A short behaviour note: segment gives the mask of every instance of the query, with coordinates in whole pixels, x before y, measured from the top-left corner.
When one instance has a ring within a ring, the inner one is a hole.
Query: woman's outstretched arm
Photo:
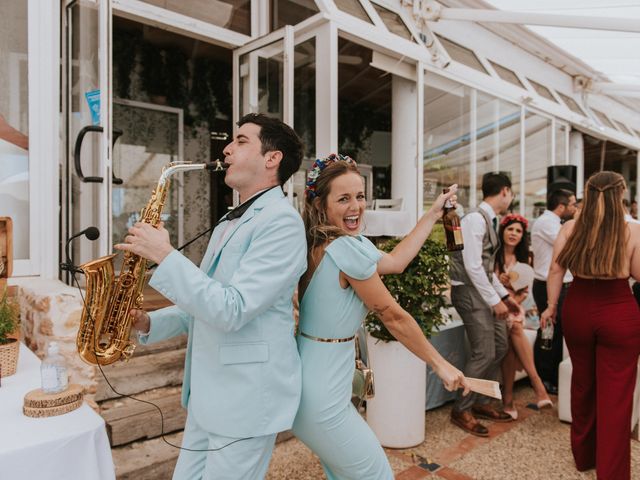
[[[413,353],[427,363],[442,380],[446,389],[452,391],[463,387],[467,393],[467,389],[463,373],[446,361],[426,338],[414,318],[401,307],[391,295],[377,273],[365,280],[356,280],[340,273],[352,287],[365,304],[383,323],[392,335]]]
[[[448,193],[440,195],[429,210],[420,219],[416,225],[406,237],[389,253],[383,253],[383,257],[378,263],[377,271],[381,275],[402,273],[407,266],[418,253],[431,232],[435,223],[441,218],[445,201],[451,199],[455,207],[455,194],[457,190],[457,185],[453,184],[450,188]]]

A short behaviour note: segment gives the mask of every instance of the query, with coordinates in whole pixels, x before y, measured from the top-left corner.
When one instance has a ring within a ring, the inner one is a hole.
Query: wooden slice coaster
[[[72,411],[82,406],[84,400],[81,398],[75,402],[47,408],[35,408],[23,406],[23,412],[26,416],[35,418],[39,418],[50,417],[64,414]]]
[[[29,408],[50,408],[70,404],[83,399],[83,386],[76,384],[70,384],[67,389],[61,392],[51,394],[45,393],[39,388],[31,391],[26,394],[24,398],[24,407]]]

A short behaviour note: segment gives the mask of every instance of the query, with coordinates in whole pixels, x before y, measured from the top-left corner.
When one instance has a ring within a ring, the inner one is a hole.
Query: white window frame
[[[59,1],[42,2],[38,0],[28,0],[27,32],[28,36],[28,86],[29,140],[28,160],[29,170],[29,259],[14,259],[12,277],[19,277],[39,275],[46,278],[57,278],[58,270],[59,173],[59,158],[54,152],[60,152],[59,125],[59,71],[60,5]]]

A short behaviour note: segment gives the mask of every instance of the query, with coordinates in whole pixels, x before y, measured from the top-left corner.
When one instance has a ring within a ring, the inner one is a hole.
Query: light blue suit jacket
[[[275,188],[260,196],[246,211],[218,246],[220,239],[228,223],[224,221],[214,230],[200,268],[175,250],[160,263],[149,284],[176,305],[150,313],[151,328],[148,336],[141,336],[140,343],[151,343],[184,333],[189,333],[182,392],[182,402],[202,428],[212,433],[236,438],[271,434],[290,428],[298,407],[301,390],[301,368],[295,340],[292,297],[299,278],[306,269],[306,239],[302,219],[285,198],[280,188]]]

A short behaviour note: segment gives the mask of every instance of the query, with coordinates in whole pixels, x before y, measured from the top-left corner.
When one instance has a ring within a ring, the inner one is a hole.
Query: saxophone
[[[91,364],[108,365],[120,359],[129,359],[133,353],[135,346],[130,340],[132,318],[128,312],[133,308],[140,308],[142,304],[147,260],[130,252],[125,252],[120,275],[115,279],[113,260],[117,254],[108,255],[84,264],[79,267],[86,277],[86,295],[76,342],[78,354],[85,362]],[[227,165],[217,160],[211,163],[193,164],[189,162],[172,162],[164,167],[157,185],[147,205],[142,209],[140,221],[156,227],[160,222],[161,215],[170,185],[170,177],[178,172],[207,169],[217,172],[225,171]]]

